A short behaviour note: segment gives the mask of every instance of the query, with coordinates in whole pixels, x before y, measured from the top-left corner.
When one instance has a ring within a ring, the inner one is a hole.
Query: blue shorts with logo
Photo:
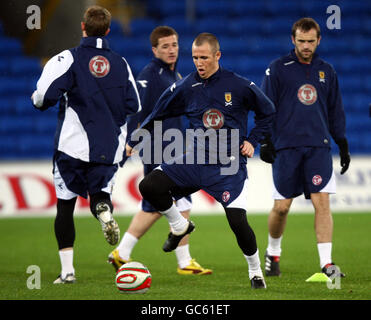
[[[116,164],[109,165],[97,163],[92,163],[86,162],[73,158],[62,152],[57,151],[54,156],[53,167],[54,181],[57,197],[63,199],[70,199],[78,195],[87,199],[88,194],[95,194],[102,191],[111,194],[114,182],[114,177],[118,169],[118,165]]]
[[[304,193],[306,198],[309,199],[311,193],[316,193],[321,191],[329,182],[332,176],[333,172],[332,158],[331,149],[319,147],[298,147],[292,148],[278,150],[276,159],[272,166],[273,179],[275,189],[283,198],[287,199],[296,197]]]
[[[205,191],[217,200],[223,207],[227,207],[240,196],[244,188],[247,177],[247,171],[246,164],[240,164],[237,173],[232,175],[221,175],[221,168],[224,166],[217,164],[165,164],[167,163],[161,165],[161,169],[176,183],[180,190],[185,190],[184,192],[189,194],[197,191],[201,189]]]

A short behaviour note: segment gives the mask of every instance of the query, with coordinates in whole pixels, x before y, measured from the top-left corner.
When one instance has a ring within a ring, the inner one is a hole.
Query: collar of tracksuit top
[[[90,47],[107,50],[111,50],[110,49],[108,42],[105,37],[83,37],[80,42],[80,46],[85,47]]]
[[[166,63],[162,60],[158,58],[154,57],[153,57],[152,61],[160,67],[158,68],[162,68],[168,71],[169,72],[176,74],[177,70],[178,59],[176,62],[174,66],[174,70],[172,70],[170,69],[170,65]]]
[[[208,85],[209,83],[213,82],[218,79],[220,78],[222,72],[222,68],[219,66],[218,70],[213,74],[209,77],[205,79],[200,77],[198,73],[199,72],[196,72],[195,77],[197,81],[202,82],[204,86]]]
[[[319,55],[316,53],[314,53],[312,59],[310,63],[304,63],[300,61],[299,60],[295,52],[295,49],[292,49],[289,54],[290,57],[301,65],[305,66],[309,66],[308,67],[316,64],[320,61],[319,59]]]

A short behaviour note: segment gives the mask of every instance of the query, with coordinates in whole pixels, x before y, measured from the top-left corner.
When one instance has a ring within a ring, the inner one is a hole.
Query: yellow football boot
[[[177,269],[177,273],[181,275],[208,275],[212,274],[212,270],[210,269],[206,269],[202,267],[201,267],[199,263],[197,263],[195,259],[192,259],[189,265],[182,269],[178,267]]]
[[[119,255],[119,253],[117,249],[115,249],[108,255],[108,259],[107,262],[111,264],[115,269],[116,271],[124,264],[130,261],[131,261],[131,259],[127,260],[123,260]]]

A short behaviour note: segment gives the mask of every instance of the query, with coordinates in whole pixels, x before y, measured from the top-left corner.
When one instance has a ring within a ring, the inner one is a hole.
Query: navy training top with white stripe
[[[83,37],[79,46],[62,52],[56,55],[48,61],[44,68],[32,98],[34,106],[41,110],[45,110],[59,102],[58,124],[55,139],[55,149],[63,152],[74,158],[87,162],[93,162],[107,164],[115,164],[122,160],[127,132],[127,115],[133,114],[141,110],[139,94],[130,67],[124,58],[110,49],[107,40],[103,37]]]

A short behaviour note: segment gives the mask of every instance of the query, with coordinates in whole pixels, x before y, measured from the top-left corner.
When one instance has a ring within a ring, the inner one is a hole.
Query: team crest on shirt
[[[322,177],[319,175],[314,175],[312,179],[312,183],[317,186],[321,184],[322,182]]]
[[[222,201],[224,202],[228,202],[230,198],[230,193],[228,191],[224,191],[222,195]]]
[[[108,60],[108,59],[103,56],[98,55],[90,59],[89,64],[89,70],[94,77],[99,78],[105,77],[109,72],[110,70],[110,64]]]
[[[203,115],[202,120],[204,125],[208,130],[209,128],[216,129],[220,129],[224,124],[224,115],[219,110],[215,109],[210,109],[206,111],[205,111]]]
[[[305,105],[311,105],[315,103],[317,99],[317,93],[316,89],[313,85],[309,84],[303,84],[299,89],[297,94],[299,101]]]
[[[225,106],[232,106],[232,96],[231,92],[225,92]]]
[[[325,72],[323,71],[319,71],[319,82],[321,82],[325,83]]]

